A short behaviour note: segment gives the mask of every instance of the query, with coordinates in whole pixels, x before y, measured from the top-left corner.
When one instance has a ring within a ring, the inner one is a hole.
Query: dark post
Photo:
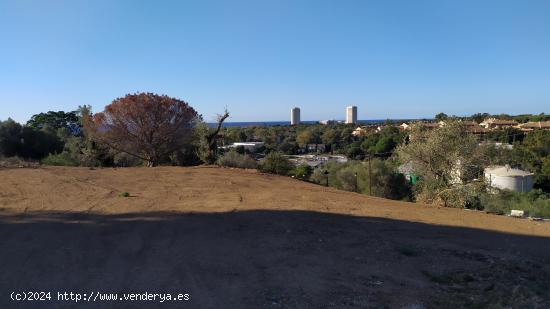
[[[369,179],[369,195],[372,195],[372,181],[371,164],[371,155],[370,153],[368,157]]]
[[[358,185],[357,172],[354,173],[355,179],[355,181],[354,192],[358,192]]]
[[[326,185],[328,188],[328,174],[329,174],[328,170],[325,170],[324,173],[326,177]]]

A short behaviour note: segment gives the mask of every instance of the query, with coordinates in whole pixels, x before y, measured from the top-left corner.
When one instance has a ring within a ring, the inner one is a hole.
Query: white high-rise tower
[[[348,106],[346,109],[346,124],[356,124],[357,122],[357,107],[355,106]]]
[[[291,125],[296,125],[300,124],[300,108],[296,107],[295,107],[291,109]]]

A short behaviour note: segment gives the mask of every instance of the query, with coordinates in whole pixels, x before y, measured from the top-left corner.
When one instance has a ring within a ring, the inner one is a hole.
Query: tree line
[[[100,112],[94,114],[89,106],[80,106],[74,111],[45,112],[34,115],[26,124],[22,125],[10,119],[0,122],[0,156],[39,161],[44,164],[75,166],[137,166],[217,164],[224,166],[243,168],[256,168],[264,172],[280,174],[341,189],[388,198],[438,204],[443,206],[498,210],[495,201],[502,198],[504,207],[534,207],[533,212],[550,214],[550,131],[536,130],[527,134],[513,128],[490,131],[482,139],[469,133],[461,119],[440,114],[435,117],[445,119],[447,124],[441,128],[429,130],[420,123],[409,132],[402,132],[389,122],[381,130],[371,131],[364,135],[352,135],[355,125],[306,125],[290,126],[224,127],[223,123],[230,116],[227,111],[220,114],[214,127],[205,123],[201,115],[185,101],[151,93],[136,93],[115,99]],[[528,194],[517,194],[505,200],[506,195],[487,195],[487,185],[483,180],[483,168],[497,164],[507,164],[534,172],[536,190]],[[307,152],[307,144],[324,144],[327,153],[346,155],[350,160],[346,163],[329,162],[321,168],[314,169],[307,165],[293,166],[285,155]],[[241,148],[227,152],[218,146],[245,141],[261,141],[265,144],[254,155]],[[397,166],[411,163],[420,180],[413,184],[397,171]],[[494,143],[481,143],[488,141],[510,143],[514,148],[496,147]],[[527,119],[546,119],[546,114],[534,115],[521,115]]]
[[[93,114],[90,106],[79,106],[77,110],[69,112],[47,112],[34,115],[24,126],[10,119],[0,122],[0,156],[7,157],[17,156],[25,160],[38,160],[43,164],[75,166],[134,166],[138,165],[155,166],[162,164],[177,165],[195,165],[201,163],[214,163],[216,158],[218,135],[222,122],[230,115],[226,112],[220,116],[218,128],[213,129],[204,123],[202,117],[187,102],[166,96],[149,93],[136,93],[115,99],[111,104],[107,105],[103,111]]]

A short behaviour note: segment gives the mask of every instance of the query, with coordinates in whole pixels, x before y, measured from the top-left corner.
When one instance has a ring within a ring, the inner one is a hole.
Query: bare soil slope
[[[99,169],[75,168],[0,169],[0,307],[45,308],[55,307],[156,308],[160,304],[148,302],[87,303],[53,302],[15,303],[9,300],[10,291],[31,290],[90,292],[181,292],[192,294],[189,302],[164,303],[161,307],[196,308],[445,308],[477,307],[550,308],[550,224],[516,219],[473,212],[379,199],[336,190],[287,178],[250,171],[205,167],[183,168],[154,168]],[[131,197],[121,197],[120,192],[128,192]]]

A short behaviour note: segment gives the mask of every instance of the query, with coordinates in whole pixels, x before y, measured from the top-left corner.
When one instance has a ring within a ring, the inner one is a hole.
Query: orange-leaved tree
[[[108,146],[116,151],[120,151],[144,160],[149,167],[156,166],[165,157],[188,144],[193,136],[193,129],[196,123],[201,117],[189,104],[182,100],[152,93],[129,94],[124,97],[115,99],[112,103],[106,106],[104,111],[89,117],[84,121],[85,130],[90,134],[93,139]]]

